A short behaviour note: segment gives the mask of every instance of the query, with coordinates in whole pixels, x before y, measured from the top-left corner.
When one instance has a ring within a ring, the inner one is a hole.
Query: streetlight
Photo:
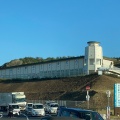
[[[110,102],[109,104],[110,93],[111,94],[110,90],[107,90],[106,92],[108,100],[107,110],[106,119],[109,120],[110,120],[110,104],[109,106]]]

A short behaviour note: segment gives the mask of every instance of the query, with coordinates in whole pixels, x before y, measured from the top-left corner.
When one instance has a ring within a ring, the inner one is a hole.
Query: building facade
[[[0,68],[0,78],[9,79],[15,79],[19,78],[21,79],[25,79],[40,78],[38,79],[47,78],[54,78],[67,77],[78,76],[87,75],[92,73],[97,72],[98,69],[102,67],[108,68],[113,66],[113,62],[108,60],[104,60],[103,58],[103,54],[102,47],[101,47],[99,42],[93,41],[89,41],[87,47],[85,47],[85,56],[68,58],[63,59],[55,60],[44,62],[37,63],[24,65],[14,66],[12,67]]]

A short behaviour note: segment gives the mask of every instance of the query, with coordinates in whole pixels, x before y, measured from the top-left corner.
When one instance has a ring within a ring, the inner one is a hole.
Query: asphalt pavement
[[[4,112],[0,111],[0,120],[41,120],[42,117],[38,116],[39,117],[35,116],[37,117],[29,115],[27,115],[23,110],[19,116],[18,115],[14,115],[14,117],[10,118],[7,114],[7,112]],[[51,115],[46,113],[46,116],[51,116]],[[52,114],[53,117],[57,116],[53,114]],[[2,116],[1,117],[1,115],[2,115]]]
[[[0,115],[0,120],[40,120],[42,118],[40,117],[33,117],[29,115],[28,117],[26,114],[22,113],[18,116],[17,115],[11,118],[7,116],[6,112],[1,112]]]
[[[41,117],[27,117],[23,116],[19,115],[21,116],[16,116],[11,118],[7,116],[2,116],[4,117],[0,118],[0,120],[41,120]]]

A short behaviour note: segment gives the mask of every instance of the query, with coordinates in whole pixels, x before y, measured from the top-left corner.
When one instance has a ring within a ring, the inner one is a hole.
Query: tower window
[[[89,63],[90,61],[90,65],[94,65],[94,59],[90,59]]]

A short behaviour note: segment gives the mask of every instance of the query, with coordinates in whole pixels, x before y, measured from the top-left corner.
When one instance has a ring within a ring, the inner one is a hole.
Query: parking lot
[[[20,115],[14,115],[14,117],[10,118],[9,116],[8,118],[7,111],[6,112],[2,112],[1,110],[1,114],[4,116],[0,117],[1,120],[3,119],[6,120],[10,119],[13,120],[11,119],[18,120],[42,120],[40,119],[46,116],[51,116],[55,118],[54,120],[57,120],[58,118],[57,114],[59,110],[59,108],[64,106],[64,105],[68,105],[66,104],[68,103],[62,102],[62,105],[61,102],[53,101],[48,101],[40,102],[42,101],[38,102],[39,101],[34,102],[30,101],[32,102],[27,102],[26,107],[24,111],[22,110],[21,109]],[[40,116],[42,115],[38,113],[38,109],[41,109],[41,106],[44,112],[45,110],[45,115],[44,115]],[[110,120],[118,120],[118,118],[113,118],[112,115]],[[28,108],[32,108],[30,110],[30,112]],[[37,110],[36,107],[36,105],[40,107],[37,107]],[[35,108],[37,111],[35,113]],[[69,106],[65,106],[67,107],[69,108]],[[47,120],[49,119],[45,119],[43,120]],[[58,107],[57,108],[57,109],[54,108]],[[73,108],[78,108],[76,107],[75,107]],[[105,120],[105,116],[104,119]],[[80,105],[80,102],[79,103]]]
[[[21,114],[19,116],[15,115],[15,116],[11,118],[9,117],[8,116],[6,112],[0,112],[2,113],[2,117],[1,115],[0,120],[9,120],[7,119],[13,120],[11,119],[18,120],[38,120],[39,118],[39,120],[43,117],[38,116],[36,117],[34,117],[30,115],[26,115],[25,112],[21,112]],[[49,114],[46,114],[47,117]]]

